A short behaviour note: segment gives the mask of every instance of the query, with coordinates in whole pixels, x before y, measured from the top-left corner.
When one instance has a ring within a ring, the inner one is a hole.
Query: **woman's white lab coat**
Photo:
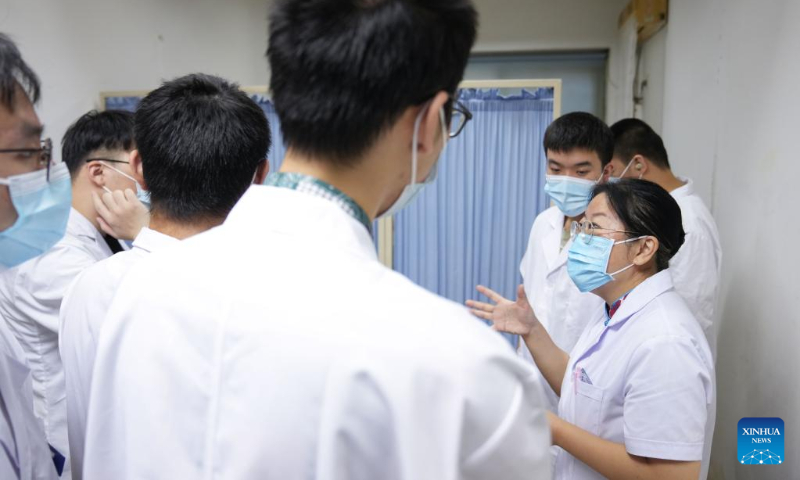
[[[559,416],[593,434],[614,442],[623,443],[630,454],[659,459],[703,462],[702,479],[706,476],[711,443],[703,441],[713,433],[715,418],[715,376],[712,355],[701,327],[682,299],[674,290],[669,270],[665,270],[648,279],[631,292],[608,323],[605,308],[598,311],[586,328],[572,351],[561,389]],[[576,480],[604,478],[562,449],[556,459],[556,478]]]

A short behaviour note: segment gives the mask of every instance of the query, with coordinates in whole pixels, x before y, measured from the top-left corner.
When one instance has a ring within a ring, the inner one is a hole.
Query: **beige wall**
[[[47,127],[47,134],[58,142],[69,124],[81,114],[97,106],[99,91],[154,88],[163,80],[196,71],[217,74],[245,85],[266,83],[266,3],[259,0],[135,0],[3,0],[0,4],[0,30],[11,35],[19,45],[26,59],[40,76],[44,88],[40,114]]]
[[[599,48],[609,48],[614,41],[618,16],[629,0],[475,0],[481,17],[480,34],[476,51],[558,50],[577,50]]]
[[[795,244],[800,235],[800,225],[796,220],[800,201],[798,147],[800,92],[797,80],[800,76],[800,3],[795,0],[672,0],[665,67],[664,134],[675,171],[695,177],[705,198],[712,202],[724,252],[717,368],[719,398],[711,471],[713,479],[800,479],[800,463],[796,458],[800,450],[800,311],[795,303],[800,291],[800,251]],[[786,464],[770,467],[744,466],[736,462],[736,424],[743,417],[781,417],[785,422]]]

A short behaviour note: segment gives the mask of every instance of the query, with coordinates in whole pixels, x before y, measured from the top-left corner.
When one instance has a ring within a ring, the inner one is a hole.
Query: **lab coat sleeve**
[[[16,279],[15,291],[16,295],[15,304],[20,313],[26,318],[32,319],[45,328],[53,332],[59,332],[59,312],[62,301],[69,287],[76,277],[86,268],[97,261],[89,255],[68,246],[59,245],[49,252],[28,264],[23,265]]]
[[[19,469],[15,459],[17,450],[11,425],[8,409],[3,398],[3,392],[0,392],[0,478],[5,479],[19,479]]]
[[[475,383],[473,393],[467,400],[467,429],[482,433],[480,444],[466,446],[467,457],[464,463],[462,474],[464,479],[481,479],[494,478],[508,480],[551,479],[550,434],[539,377],[533,370],[517,361],[498,359],[481,366],[479,374],[472,378],[481,379],[482,386]]]
[[[704,437],[709,405],[713,398],[713,372],[703,359],[699,349],[692,339],[676,336],[665,336],[647,340],[635,350],[627,367],[623,413],[625,446],[629,453],[637,456],[678,461],[699,461],[703,458]]]
[[[670,269],[675,289],[685,301],[708,337],[709,331],[712,325],[718,289],[720,265],[718,265],[715,243],[710,237],[701,232],[690,232],[686,234],[684,243],[670,263]]]

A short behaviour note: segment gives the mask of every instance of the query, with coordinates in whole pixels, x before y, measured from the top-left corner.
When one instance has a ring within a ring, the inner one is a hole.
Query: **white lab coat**
[[[683,300],[674,290],[670,274],[667,270],[654,275],[633,290],[605,327],[607,317],[604,306],[597,311],[572,351],[562,386],[559,417],[589,432],[616,443],[623,443],[630,454],[645,457],[670,460],[703,462],[702,479],[706,478],[711,442],[715,419],[715,379],[713,358],[703,331]],[[562,449],[556,461],[556,479],[584,480],[604,477]]]
[[[567,352],[571,351],[586,325],[603,302],[600,298],[590,292],[581,293],[570,278],[566,266],[570,242],[559,252],[562,230],[565,218],[559,209],[555,206],[548,209],[537,217],[531,230],[527,249],[520,266],[525,291],[534,311],[558,347]],[[703,329],[714,354],[716,342],[715,310],[722,256],[716,226],[712,216],[699,197],[695,195],[692,180],[680,178],[686,184],[670,193],[681,208],[683,224],[686,235],[684,243],[670,263],[670,269],[676,290],[684,299]],[[548,385],[543,385],[553,412],[559,399]],[[519,354],[530,362],[534,362],[527,348],[520,342]]]
[[[84,270],[70,286],[61,305],[60,316],[59,348],[65,374],[67,413],[69,445],[73,480],[81,480],[88,403],[98,338],[108,310],[121,281],[130,268],[151,253],[175,244],[179,240],[145,227],[134,240],[132,249],[100,261]]]
[[[48,252],[0,275],[0,314],[16,337],[25,354],[27,362],[31,369],[35,414],[44,422],[48,443],[67,458],[62,478],[71,479],[67,431],[64,375],[58,348],[59,311],[63,297],[69,285],[82,270],[100,260],[109,257],[112,253],[99,231],[73,208],[70,213],[65,236]]]
[[[100,337],[90,401],[84,470],[86,480],[105,479],[251,478],[340,480],[377,479],[550,479],[549,432],[534,371],[515,356],[503,339],[470,316],[465,309],[420,288],[380,263],[367,229],[329,200],[282,188],[253,185],[221,226],[154,254],[132,268],[120,287]]]
[[[25,361],[24,354],[16,339],[0,318],[0,480],[52,480],[58,478],[45,436],[43,423],[33,414],[33,401],[30,370]]]
[[[683,227],[686,234],[684,243],[670,262],[670,270],[676,290],[684,299],[705,333],[713,354],[716,354],[716,340],[720,318],[715,314],[721,270],[722,254],[716,223],[700,197],[695,193],[692,180],[680,178],[686,185],[670,192],[681,208]]]

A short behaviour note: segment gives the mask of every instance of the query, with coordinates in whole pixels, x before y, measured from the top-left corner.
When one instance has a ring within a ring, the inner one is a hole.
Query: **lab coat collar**
[[[624,322],[642,309],[653,300],[662,294],[674,288],[672,278],[668,269],[660,272],[647,279],[632,290],[625,299],[606,327],[610,328],[617,324]]]
[[[108,257],[112,255],[112,253],[102,234],[90,221],[74,208],[71,208],[68,221],[66,234],[70,236],[81,239],[87,242],[93,242],[101,249],[107,252]]]
[[[694,194],[693,180],[679,176],[675,178],[684,183],[684,185],[672,191],[671,195],[676,199],[682,198],[690,196]]]
[[[564,214],[556,207],[552,207],[541,214],[546,216],[545,218],[550,229],[544,234],[542,247],[547,265],[547,275],[549,275],[567,263],[567,256],[570,242],[569,240],[562,250],[560,247],[562,231],[565,218]]]
[[[319,244],[336,249],[348,251],[369,260],[378,261],[377,250],[372,237],[362,224],[330,200],[304,192],[285,188],[261,185],[252,185],[231,212],[224,224],[224,228],[235,231],[237,235],[257,237],[261,235],[278,233],[296,238],[300,241],[314,244],[314,248]]]
[[[133,242],[133,247],[143,250],[148,253],[163,249],[180,241],[173,237],[146,227],[142,229]]]

